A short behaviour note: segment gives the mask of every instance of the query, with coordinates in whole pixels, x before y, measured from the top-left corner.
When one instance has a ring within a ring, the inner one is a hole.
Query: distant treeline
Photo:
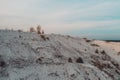
[[[120,42],[120,40],[105,40],[103,41],[110,42]]]

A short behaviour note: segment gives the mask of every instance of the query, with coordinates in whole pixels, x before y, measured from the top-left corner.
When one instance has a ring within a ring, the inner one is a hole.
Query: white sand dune
[[[46,40],[42,37],[36,33],[24,32],[13,31],[5,30],[0,30],[0,80],[120,80],[120,63],[119,63],[112,57],[107,54],[111,54],[116,53],[115,51],[109,48],[106,48],[107,44],[104,43],[105,47],[102,47],[102,42],[100,47],[96,45],[94,45],[91,41],[77,37],[66,36],[62,35],[51,34],[49,35],[45,35],[46,39]]]

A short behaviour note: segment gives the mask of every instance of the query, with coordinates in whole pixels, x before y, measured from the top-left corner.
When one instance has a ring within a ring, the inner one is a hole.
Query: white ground
[[[80,37],[75,37],[59,35],[52,34],[44,36],[49,38],[48,40],[44,40],[41,36],[36,33],[23,32],[4,30],[0,30],[0,80],[120,80],[120,66],[118,62],[108,55],[106,54],[111,53],[109,54],[115,53],[115,51],[108,48],[107,49],[101,46],[101,47],[93,45],[92,46],[93,42],[90,42],[85,39],[79,38]],[[68,61],[69,58],[71,58],[73,62]],[[82,60],[76,61],[80,58]],[[95,51],[98,50],[98,52]],[[105,52],[102,51],[104,50]]]

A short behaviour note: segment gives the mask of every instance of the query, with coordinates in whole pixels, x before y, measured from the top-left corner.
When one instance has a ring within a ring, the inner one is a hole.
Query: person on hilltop
[[[41,34],[41,26],[39,24],[37,27],[37,33],[40,34]]]
[[[42,30],[42,34],[44,34],[44,30]]]

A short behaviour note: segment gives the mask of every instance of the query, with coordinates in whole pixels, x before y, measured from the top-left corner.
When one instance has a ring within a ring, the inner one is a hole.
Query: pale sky
[[[119,39],[120,41],[120,0],[0,0],[0,28],[3,29],[7,28],[10,29],[12,28],[15,29],[29,30],[30,27],[35,27],[39,24],[42,26],[46,33],[66,34],[75,35],[83,37],[87,37],[97,39]]]

